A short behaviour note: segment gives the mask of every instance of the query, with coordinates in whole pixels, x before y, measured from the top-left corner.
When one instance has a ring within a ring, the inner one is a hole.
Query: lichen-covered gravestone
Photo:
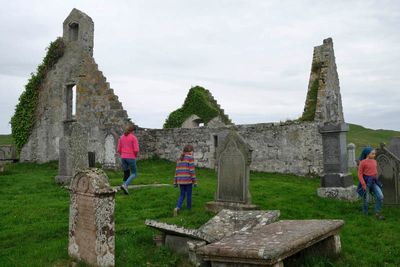
[[[390,149],[386,148],[384,144],[381,144],[381,147],[377,149],[376,159],[378,167],[378,173],[379,179],[383,184],[384,204],[400,204],[400,157],[397,157]]]
[[[69,240],[68,253],[72,257],[85,262],[91,265],[100,266],[114,266],[115,262],[115,231],[114,218],[115,196],[116,190],[109,185],[108,178],[102,170],[96,169],[91,169],[78,172],[71,181],[70,192]]]
[[[55,179],[56,183],[65,185],[69,184],[72,178],[79,170],[83,170],[89,168],[88,157],[88,137],[86,129],[79,123],[74,120],[68,120],[64,122],[64,136],[60,139],[59,148],[59,172]]]
[[[233,130],[231,130],[217,151],[217,168],[218,174],[217,189],[215,197],[215,201],[209,202],[205,205],[207,209],[214,212],[218,212],[223,209],[246,210],[256,209],[257,207],[251,204],[251,197],[249,189],[249,185],[250,167],[252,150],[240,135]]]
[[[388,146],[388,150],[393,153],[396,157],[400,159],[400,137],[393,137],[390,141]]]

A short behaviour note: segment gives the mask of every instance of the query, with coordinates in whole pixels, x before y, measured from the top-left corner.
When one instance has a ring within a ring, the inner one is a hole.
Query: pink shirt
[[[376,160],[372,159],[365,159],[360,162],[358,170],[358,177],[361,184],[364,185],[365,183],[363,176],[364,175],[368,176],[377,177],[377,164]]]
[[[119,140],[117,150],[121,158],[134,159],[136,159],[137,156],[139,151],[139,146],[137,138],[131,133],[126,136],[122,135]]]

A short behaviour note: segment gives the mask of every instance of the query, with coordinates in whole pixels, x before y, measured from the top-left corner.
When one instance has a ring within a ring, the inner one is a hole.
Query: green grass
[[[349,124],[349,131],[347,137],[348,143],[354,143],[356,146],[356,156],[360,154],[363,147],[370,145],[375,148],[379,147],[380,143],[384,143],[388,144],[391,138],[396,136],[400,136],[400,131],[386,130],[379,129],[377,130],[369,129],[359,125],[353,124]]]
[[[21,163],[6,166],[6,172],[0,175],[0,266],[67,266],[70,262],[67,252],[68,240],[68,224],[69,192],[54,183],[54,177],[57,173],[57,162],[41,165]],[[400,266],[400,225],[398,221],[400,214],[400,207],[384,206],[383,213],[387,216],[387,221],[377,221],[371,216],[366,217],[361,214],[360,202],[352,203],[320,198],[316,196],[316,191],[319,186],[319,180],[288,175],[251,172],[251,190],[253,202],[265,210],[280,209],[282,219],[344,219],[346,223],[341,233],[342,252],[339,258],[308,258],[305,266]],[[148,218],[191,227],[198,227],[212,217],[211,213],[205,211],[204,204],[213,199],[216,183],[216,174],[213,170],[197,169],[199,180],[199,187],[194,189],[192,212],[185,211],[177,218],[171,217],[178,195],[178,189],[172,187],[150,188],[140,188],[132,191],[128,197],[118,192],[116,199],[115,221],[116,227],[116,266],[189,266],[186,259],[177,256],[167,249],[155,247],[152,238],[158,232],[145,226],[143,221]],[[161,160],[138,161],[138,177],[133,184],[171,183],[174,171],[174,163]],[[118,185],[122,176],[121,172],[108,172],[112,185]]]
[[[0,145],[9,145],[14,143],[11,135],[0,135]]]

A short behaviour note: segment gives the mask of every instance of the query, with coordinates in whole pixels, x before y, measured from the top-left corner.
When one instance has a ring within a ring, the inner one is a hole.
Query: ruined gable
[[[166,120],[163,128],[196,128],[201,126],[205,126],[211,128],[220,127],[232,124],[231,120],[228,117],[212,95],[209,90],[199,86],[195,86],[190,89],[182,107],[172,112]]]
[[[314,121],[322,123],[343,123],[344,121],[343,111],[340,90],[339,81],[333,46],[333,42],[331,38],[324,39],[322,45],[314,47],[313,57],[310,77],[309,81],[307,97],[303,114],[300,120],[307,121]]]
[[[59,141],[63,134],[63,122],[67,120],[75,120],[84,125],[89,137],[88,150],[96,153],[96,160],[103,163],[107,153],[115,160],[115,146],[118,137],[129,120],[127,113],[123,108],[121,103],[103,74],[99,69],[93,57],[94,37],[94,25],[91,17],[74,8],[63,23],[63,41],[66,45],[64,54],[47,74],[40,88],[38,105],[35,116],[35,123],[28,141],[22,149],[20,157],[22,161],[45,162],[51,160],[57,160],[59,156]],[[114,144],[111,151],[110,141]],[[112,162],[109,155],[107,160]]]

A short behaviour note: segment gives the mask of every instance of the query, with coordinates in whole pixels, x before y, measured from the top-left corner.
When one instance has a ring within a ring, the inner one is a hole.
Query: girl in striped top
[[[174,185],[176,188],[179,184],[180,191],[180,195],[175,209],[174,210],[174,216],[178,216],[177,215],[182,207],[183,202],[186,196],[187,202],[187,209],[191,210],[192,204],[192,186],[197,186],[193,154],[193,146],[189,144],[185,146],[181,155],[177,162],[175,174]]]

